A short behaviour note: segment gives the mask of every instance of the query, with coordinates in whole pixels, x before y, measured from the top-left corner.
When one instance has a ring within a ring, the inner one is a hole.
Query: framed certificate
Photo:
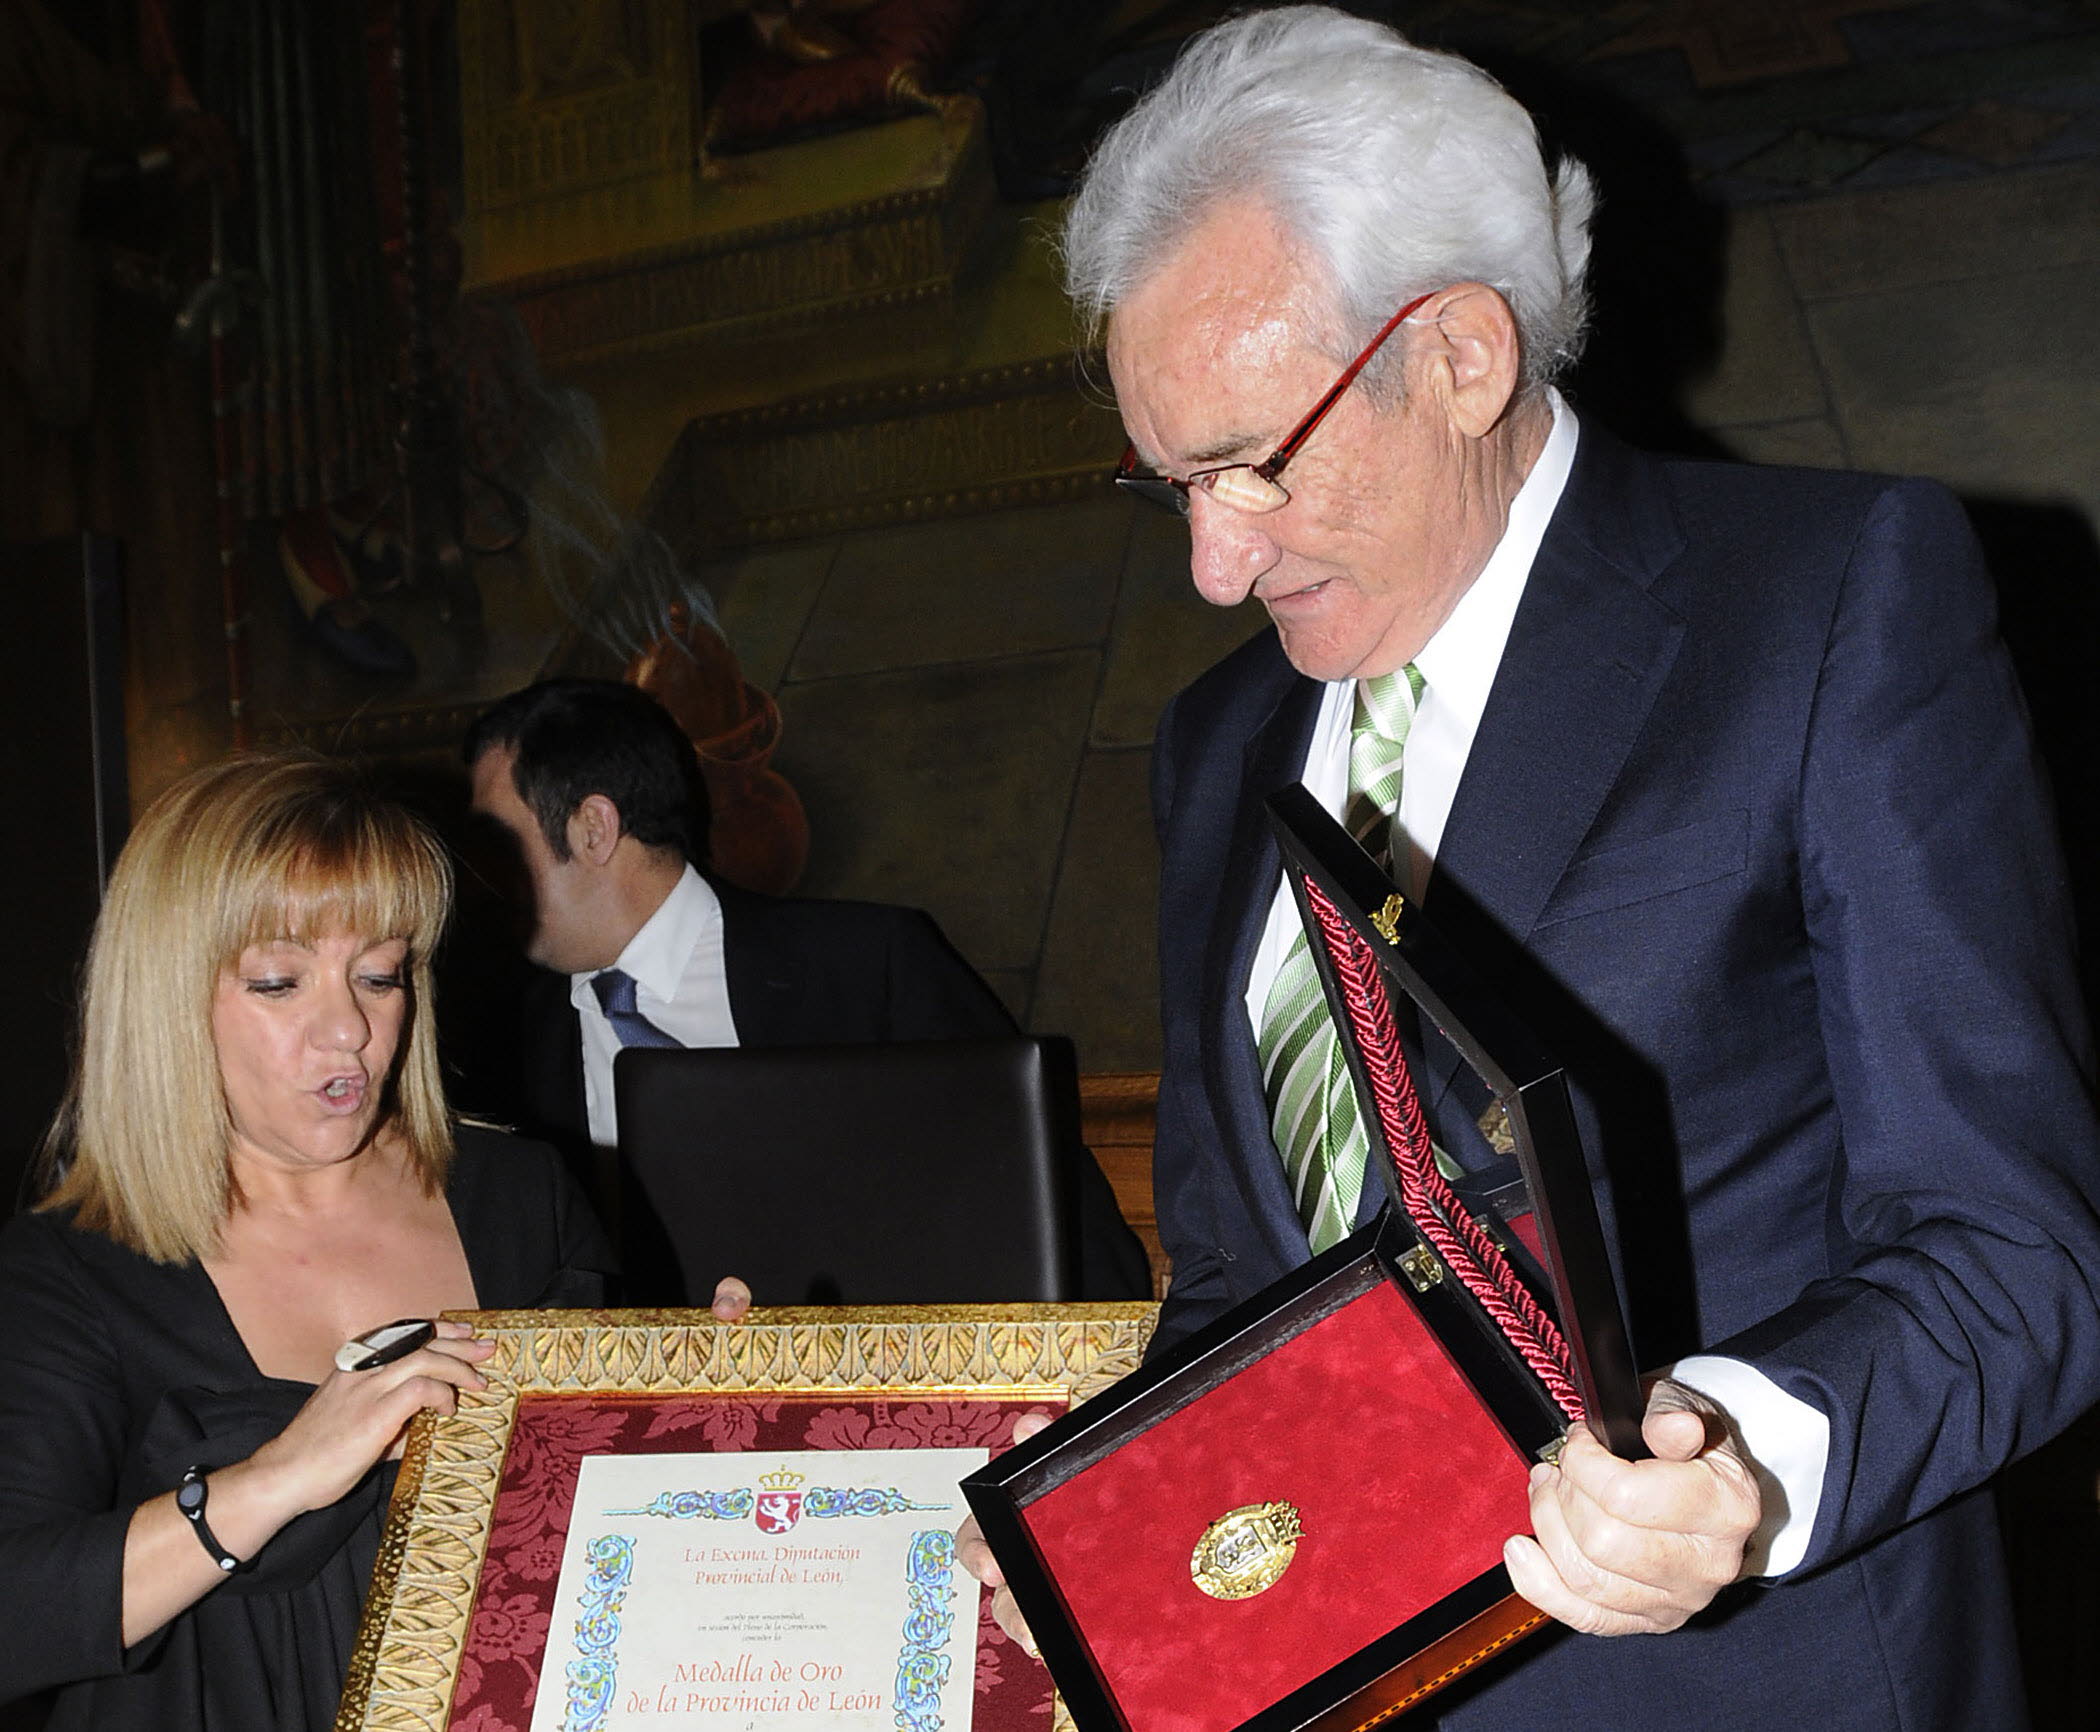
[[[957,1482],[1006,1450],[1018,1415],[1058,1415],[1136,1368],[1157,1311],[1149,1304],[754,1310],[743,1324],[721,1325],[705,1312],[458,1312],[496,1345],[485,1393],[464,1393],[455,1416],[422,1415],[412,1427],[338,1717],[338,1731],[611,1732],[624,1727],[733,1729],[737,1732],[1036,1732],[1052,1708],[1048,1678],[992,1625],[986,1594],[954,1567],[952,1532],[967,1510]]]

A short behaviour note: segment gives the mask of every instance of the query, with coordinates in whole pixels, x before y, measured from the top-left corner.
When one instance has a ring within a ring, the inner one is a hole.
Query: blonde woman
[[[286,755],[242,758],[196,771],[152,805],[121,856],[92,942],[75,1083],[50,1145],[64,1173],[39,1207],[0,1233],[0,1565],[11,1613],[0,1625],[0,1698],[60,1685],[52,1729],[274,1731],[331,1726],[405,1425],[422,1408],[448,1412],[492,1347],[448,1323],[413,1351],[371,1369],[339,1369],[346,1337],[451,1308],[601,1304],[611,1253],[580,1195],[548,1149],[452,1121],[441,1091],[432,1022],[431,955],[447,913],[451,878],[442,849],[413,818],[328,760]]]

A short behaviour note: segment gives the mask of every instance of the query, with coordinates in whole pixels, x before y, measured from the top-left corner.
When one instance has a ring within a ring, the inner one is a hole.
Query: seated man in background
[[[478,718],[465,740],[475,812],[507,832],[520,857],[532,901],[528,958],[567,980],[544,979],[527,994],[512,1116],[577,1153],[618,1147],[612,1061],[623,1046],[773,1046],[1005,1038],[1017,1032],[1004,1006],[923,911],[869,903],[778,899],[740,890],[700,872],[707,826],[707,798],[691,744],[654,698],[623,682],[557,678],[514,692]],[[1151,1292],[1145,1256],[1090,1158],[1080,1169],[1083,1291],[1087,1298],[1145,1297]],[[582,1163],[603,1170],[602,1154]]]

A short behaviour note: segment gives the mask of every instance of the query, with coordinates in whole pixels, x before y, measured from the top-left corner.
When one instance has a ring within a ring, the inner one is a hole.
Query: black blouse
[[[0,1230],[0,1580],[8,1584],[0,1631],[0,1702],[59,1683],[50,1732],[324,1732],[332,1726],[396,1470],[383,1462],[336,1505],[298,1517],[265,1545],[255,1562],[127,1652],[120,1643],[122,1552],[134,1508],[175,1486],[190,1465],[225,1466],[243,1459],[285,1427],[314,1386],[261,1375],[201,1265],[158,1265],[54,1214],[29,1214]],[[483,1308],[603,1305],[613,1254],[573,1180],[546,1146],[463,1126],[446,1193]]]

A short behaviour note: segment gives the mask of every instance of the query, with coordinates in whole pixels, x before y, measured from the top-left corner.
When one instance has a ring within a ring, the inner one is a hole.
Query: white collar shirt
[[[624,948],[614,965],[635,979],[637,1008],[645,1019],[689,1048],[739,1045],[726,983],[722,908],[715,890],[688,864],[669,894]],[[588,1123],[592,1142],[601,1147],[616,1147],[618,1127],[611,1068],[621,1046],[603,1012],[591,983],[599,970],[571,975],[571,1002],[579,1017]]]
[[[1554,426],[1510,507],[1503,535],[1479,574],[1413,662],[1424,681],[1422,698],[1408,735],[1398,818],[1406,850],[1397,875],[1405,892],[1417,899],[1422,895],[1537,552],[1567,482],[1577,445],[1577,421],[1556,392],[1549,392]],[[1339,819],[1348,796],[1349,754],[1356,681],[1327,682],[1301,775],[1305,788]],[[1251,1024],[1258,1035],[1271,984],[1300,928],[1294,899],[1280,879],[1244,996]]]

